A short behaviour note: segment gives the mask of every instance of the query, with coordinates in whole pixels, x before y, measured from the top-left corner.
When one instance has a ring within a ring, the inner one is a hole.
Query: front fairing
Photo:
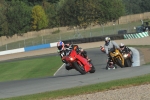
[[[69,63],[70,63],[71,66],[73,62],[77,62],[80,66],[83,66],[85,71],[87,72],[91,70],[91,66],[93,66],[86,60],[88,59],[86,59],[75,51],[76,50],[71,50],[65,58],[65,60]],[[67,53],[66,52],[66,54],[67,54]]]
[[[115,51],[110,53],[110,55],[112,58],[114,62],[116,58],[120,59],[122,61],[122,65],[124,65],[124,59],[122,55],[118,49],[115,49]]]
[[[124,59],[127,59],[131,57],[132,56],[128,53],[122,53],[122,54],[123,55]]]
[[[77,55],[76,51],[72,50],[66,52],[65,60],[68,62],[70,62],[70,63],[75,61],[76,59],[76,55]]]

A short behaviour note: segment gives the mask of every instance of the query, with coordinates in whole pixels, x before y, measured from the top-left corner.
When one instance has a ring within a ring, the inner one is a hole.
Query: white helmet
[[[124,46],[124,44],[122,43],[120,43],[120,48],[123,48]]]
[[[109,37],[105,37],[105,45],[109,45],[110,41],[110,38]]]
[[[110,41],[110,37],[105,37],[105,41]]]

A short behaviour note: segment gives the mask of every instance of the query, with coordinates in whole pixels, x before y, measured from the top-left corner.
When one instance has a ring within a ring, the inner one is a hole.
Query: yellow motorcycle
[[[125,63],[124,58],[120,52],[119,49],[113,48],[109,50],[110,54],[111,57],[114,64],[116,64],[122,68],[125,66],[124,63],[124,61]]]

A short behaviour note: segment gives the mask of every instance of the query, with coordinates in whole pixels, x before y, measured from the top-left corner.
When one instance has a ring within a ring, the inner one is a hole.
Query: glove
[[[60,53],[60,50],[57,50],[58,53]]]

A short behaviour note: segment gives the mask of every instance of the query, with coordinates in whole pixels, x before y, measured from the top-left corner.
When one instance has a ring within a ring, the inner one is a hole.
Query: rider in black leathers
[[[130,56],[130,61],[133,63],[132,57],[133,59],[133,54],[130,48],[129,48],[122,43],[118,46],[120,46],[120,50],[123,54],[123,52],[128,53],[130,53],[131,57]]]

